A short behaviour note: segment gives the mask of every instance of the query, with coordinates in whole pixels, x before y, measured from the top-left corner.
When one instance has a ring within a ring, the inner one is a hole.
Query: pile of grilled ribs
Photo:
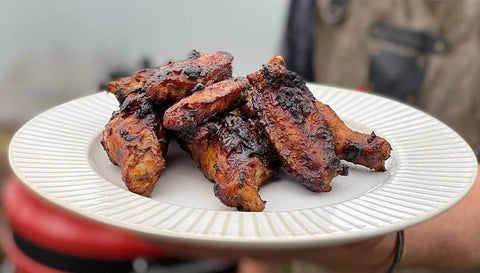
[[[314,192],[327,192],[331,190],[330,182],[338,175],[347,175],[347,167],[339,160],[344,160],[365,166],[376,171],[385,171],[385,160],[390,157],[391,146],[385,139],[375,135],[356,132],[347,127],[331,108],[316,99],[306,85],[305,81],[295,73],[288,70],[281,56],[275,56],[258,70],[244,77],[232,77],[232,55],[224,52],[201,53],[193,50],[184,61],[172,62],[154,69],[141,70],[130,76],[113,81],[108,84],[108,90],[115,95],[120,104],[120,109],[114,112],[103,133],[101,142],[111,161],[121,167],[123,180],[130,191],[145,196],[149,196],[166,165],[165,161],[169,140],[176,138],[181,147],[190,154],[206,178],[214,182],[214,193],[222,203],[242,211],[263,211],[266,203],[260,196],[258,192],[261,185],[276,174],[282,166],[305,187]]]

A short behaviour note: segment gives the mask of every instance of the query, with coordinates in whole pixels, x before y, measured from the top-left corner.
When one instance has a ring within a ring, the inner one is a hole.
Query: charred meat
[[[111,82],[107,85],[109,92],[114,93],[117,99],[121,104],[131,93],[145,93],[149,101],[174,101],[189,95],[194,91],[203,89],[205,86],[231,77],[233,56],[228,53],[219,51],[207,53],[201,53],[196,51],[192,51],[186,60],[175,62],[170,62],[166,65],[153,69],[146,69],[138,72],[131,76],[119,79]]]
[[[122,179],[129,190],[135,193],[145,196],[150,195],[165,166],[165,157],[167,150],[167,140],[166,133],[161,124],[161,119],[154,111],[143,110],[124,112],[118,111],[114,112],[102,135],[101,142],[112,163],[121,166]]]
[[[285,168],[306,187],[314,192],[331,191],[330,183],[335,176],[346,173],[346,167],[342,166],[339,159],[335,153],[335,145],[333,133],[327,125],[315,105],[313,94],[307,88],[304,81],[294,73],[287,70],[283,65],[274,62],[264,65],[261,70],[251,73],[248,77],[255,90],[251,94],[253,107],[256,111],[260,122],[269,140],[278,154]]]
[[[237,208],[242,211],[263,211],[265,204],[258,192],[260,186],[276,172],[270,166],[268,146],[249,123],[237,115],[231,114],[225,117],[198,127],[192,135],[185,133],[180,136],[183,146],[190,152],[192,159],[196,162],[206,178],[215,182],[214,190],[215,194],[225,205]]]
[[[326,124],[332,131],[334,135],[335,147],[335,154],[341,159],[370,168],[376,171],[385,171],[385,161],[390,157],[391,147],[389,143],[383,137],[376,136],[374,132],[370,134],[361,133],[354,131],[347,126],[329,106],[317,100],[316,102],[316,106],[319,111],[324,117]]]
[[[196,92],[191,95],[180,100],[171,106],[165,113],[163,122],[165,128],[180,131],[190,131],[210,118],[229,111],[245,102],[245,98],[250,85],[246,78],[241,77],[222,81],[208,86],[203,90]]]

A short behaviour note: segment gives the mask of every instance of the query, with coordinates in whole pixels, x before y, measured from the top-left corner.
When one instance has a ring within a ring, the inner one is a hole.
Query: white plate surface
[[[30,121],[17,132],[10,145],[9,155],[12,168],[24,183],[47,200],[76,213],[98,221],[137,232],[165,242],[214,247],[276,249],[338,244],[370,237],[405,228],[435,216],[457,203],[471,189],[477,170],[476,157],[463,139],[441,122],[413,108],[382,97],[336,88],[309,84],[315,96],[332,107],[351,128],[368,133],[372,131],[388,140],[393,148],[392,156],[387,162],[387,172],[375,173],[363,167],[350,165],[350,176],[335,178],[332,183],[333,189],[330,193],[311,193],[284,172],[263,187],[260,192],[267,204],[264,212],[240,212],[222,205],[213,194],[213,184],[206,180],[187,154],[180,150],[173,140],[167,158],[167,166],[149,199],[129,192],[121,181],[120,168],[110,163],[99,142],[101,132],[118,104],[112,95],[101,93],[78,99],[46,111]]]

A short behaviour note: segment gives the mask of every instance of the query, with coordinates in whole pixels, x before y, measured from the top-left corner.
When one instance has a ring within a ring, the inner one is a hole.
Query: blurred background
[[[388,0],[382,1],[312,0],[297,1],[279,0],[246,1],[242,0],[114,1],[0,0],[0,182],[6,181],[11,172],[8,164],[7,151],[10,138],[21,125],[41,112],[64,102],[100,91],[105,82],[147,67],[154,67],[172,60],[182,59],[193,49],[200,51],[224,50],[235,56],[233,75],[244,75],[256,69],[273,55],[281,53],[285,57],[288,67],[310,81],[354,89],[364,92],[373,92],[408,103],[429,113],[451,126],[477,151],[480,143],[480,0],[452,1],[429,1]],[[304,272],[316,272],[314,268]]]

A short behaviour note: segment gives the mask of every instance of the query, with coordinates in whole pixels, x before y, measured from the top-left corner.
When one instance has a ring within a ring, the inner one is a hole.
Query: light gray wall
[[[34,0],[2,0],[0,6],[0,123],[21,123],[47,108],[68,100],[95,92],[100,82],[105,80],[107,72],[114,67],[135,68],[142,56],[150,57],[155,65],[160,65],[170,59],[183,58],[192,48],[201,51],[223,50],[234,54],[234,75],[243,75],[257,68],[272,55],[279,52],[288,0],[234,0],[124,1],[94,1]]]

